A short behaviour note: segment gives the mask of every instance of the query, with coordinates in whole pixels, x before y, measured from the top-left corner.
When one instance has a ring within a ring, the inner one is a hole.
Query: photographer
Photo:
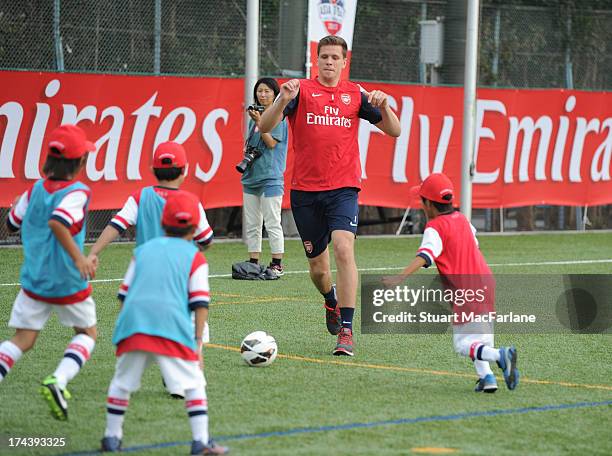
[[[265,226],[268,234],[272,258],[269,268],[278,276],[282,276],[284,272],[281,263],[284,251],[284,239],[281,224],[281,204],[284,191],[284,173],[286,165],[288,128],[286,121],[282,121],[268,133],[259,134],[259,124],[261,115],[274,101],[280,91],[277,81],[271,78],[260,78],[254,86],[254,105],[249,106],[248,113],[251,119],[248,126],[249,130],[249,138],[248,145],[256,149],[259,155],[250,160],[242,176],[241,180],[243,187],[243,208],[245,216],[246,231],[246,241],[251,263],[258,263],[261,254],[262,234],[262,222]]]

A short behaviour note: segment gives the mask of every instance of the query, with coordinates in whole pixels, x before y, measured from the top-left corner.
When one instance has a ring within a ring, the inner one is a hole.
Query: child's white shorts
[[[151,362],[156,361],[160,368],[165,383],[169,391],[181,391],[198,388],[205,388],[206,382],[203,373],[197,361],[190,361],[174,357],[165,356],[143,351],[133,351],[122,354],[117,360],[114,376],[112,382],[117,386],[129,392],[137,391],[140,387],[141,383],[141,378],[145,370]]]
[[[494,345],[493,325],[490,324],[470,322],[462,325],[453,325],[453,338],[454,348],[456,352],[464,356],[469,356],[470,346],[475,342],[479,342],[487,346],[493,347]]]
[[[31,298],[21,289],[14,302],[9,323],[9,327],[20,329],[26,329],[39,331],[43,329],[52,312],[56,312],[63,326],[82,328],[89,328],[96,325],[96,315],[95,304],[91,296],[81,302],[61,305],[55,304],[51,304]]]

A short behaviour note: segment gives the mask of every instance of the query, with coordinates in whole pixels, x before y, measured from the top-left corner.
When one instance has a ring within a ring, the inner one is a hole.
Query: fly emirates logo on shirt
[[[312,112],[306,112],[306,123],[309,125],[336,126],[341,127],[350,128],[352,124],[352,120],[344,116],[340,115],[340,108],[325,105],[323,114],[316,114]]]

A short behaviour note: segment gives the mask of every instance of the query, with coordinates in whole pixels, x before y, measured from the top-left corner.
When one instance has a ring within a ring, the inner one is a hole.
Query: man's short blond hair
[[[338,36],[328,35],[320,40],[318,44],[317,51],[317,56],[320,52],[320,49],[324,46],[341,46],[342,48],[343,57],[346,58],[347,56],[348,46],[345,40]]]

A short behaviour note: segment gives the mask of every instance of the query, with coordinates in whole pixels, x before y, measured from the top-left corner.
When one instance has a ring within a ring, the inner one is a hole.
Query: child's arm
[[[425,259],[418,255],[401,273],[395,276],[387,276],[382,279],[384,285],[388,287],[393,287],[399,285],[405,281],[407,277],[417,271],[421,268],[426,265]]]
[[[391,276],[383,278],[383,282],[385,286],[392,287],[401,284],[407,277],[423,267],[427,267],[431,266],[437,257],[442,253],[443,245],[441,238],[437,230],[431,227],[426,227],[421,244],[417,252],[416,258],[397,276]]]
[[[194,240],[202,252],[203,251],[207,250],[210,246],[213,240],[213,231],[208,222],[205,211],[201,203],[199,204],[200,220],[197,228],[195,233]]]
[[[54,219],[48,221],[48,225],[60,244],[69,255],[73,261],[83,279],[87,279],[95,277],[96,266],[92,260],[85,257],[75,242],[69,229],[62,223]]]
[[[128,198],[123,207],[111,220],[100,235],[90,250],[89,254],[89,258],[92,258],[97,264],[97,257],[107,245],[114,241],[118,237],[127,229],[131,226],[135,224],[138,214],[138,205],[139,193],[135,193]]]
[[[195,337],[200,365],[203,369],[202,345],[203,347],[203,333],[208,314],[208,308],[210,299],[210,295],[208,277],[208,266],[206,259],[201,252],[196,253],[192,262],[188,288],[188,301],[189,309],[195,312]]]
[[[199,361],[200,367],[203,368],[203,355],[202,351],[203,347],[203,338],[202,338],[204,327],[208,317],[208,307],[199,307],[195,309],[195,338],[197,346],[197,350]]]
[[[16,232],[20,230],[22,221],[27,209],[29,201],[29,191],[28,191],[16,197],[12,205],[6,220],[8,228],[10,232]]]
[[[118,294],[118,298],[120,301],[120,307],[122,307],[124,301],[127,296],[129,288],[133,280],[135,273],[135,260],[133,257],[124,276],[122,283],[119,288]]]
[[[120,233],[113,225],[109,224],[104,229],[95,243],[91,248],[88,257],[90,258],[97,257],[100,252],[110,243],[114,241],[120,234]]]

